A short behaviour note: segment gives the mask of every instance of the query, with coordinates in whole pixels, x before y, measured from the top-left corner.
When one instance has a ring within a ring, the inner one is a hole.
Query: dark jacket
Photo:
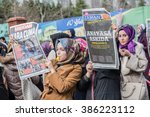
[[[0,54],[1,56],[5,56],[7,52],[7,48],[5,44],[4,46],[4,44],[0,42]]]
[[[3,67],[0,67],[0,100],[8,100],[8,91],[7,91],[3,81],[2,73],[3,71]]]
[[[95,77],[87,79],[86,76],[83,76],[78,85],[80,90],[82,91],[86,91],[87,90],[86,94],[86,98],[87,100],[91,100],[92,99],[92,95],[93,95],[95,100],[117,100],[121,99],[120,88],[120,70],[106,70],[98,69],[94,71],[95,73]],[[92,94],[92,87],[94,88],[94,92]]]
[[[94,70],[93,75],[92,74],[91,78],[87,79],[85,75],[86,73],[85,67],[83,68],[84,73],[83,71],[82,77],[80,81],[77,86],[77,93],[79,93],[75,95],[75,99],[84,99],[89,100],[93,99],[98,100],[119,100],[121,99],[120,86],[120,68],[119,70],[107,69],[98,69]],[[95,73],[95,77],[93,76]],[[118,42],[117,45],[118,47]],[[93,93],[92,91],[93,88]],[[81,93],[82,91],[82,95]],[[80,97],[79,95],[80,93]]]
[[[16,64],[14,57],[12,52],[8,53],[5,57],[0,57],[0,62],[2,62],[4,66],[4,68],[3,75],[6,80],[7,84],[11,91],[15,96],[15,99],[20,100],[24,99],[23,98],[21,86],[21,80],[20,80]]]
[[[8,91],[7,91],[5,86],[4,83],[2,75],[3,73],[3,66],[0,61],[0,100],[8,100]],[[5,45],[0,42],[0,56],[5,56],[7,51],[7,49],[6,45]]]

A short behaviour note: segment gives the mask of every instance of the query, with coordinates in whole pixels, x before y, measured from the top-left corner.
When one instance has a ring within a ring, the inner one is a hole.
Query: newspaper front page
[[[14,55],[16,62],[20,78],[21,79],[27,78],[35,76],[48,72],[49,71],[48,67],[47,69],[45,64],[46,60],[46,57],[40,45],[37,35],[38,24],[34,22],[29,22],[31,23],[26,23],[18,25],[17,25],[10,27],[10,35],[12,40],[13,38],[13,49]]]
[[[94,68],[109,69],[119,69],[119,61],[118,54],[115,37],[114,36],[114,32],[111,27],[112,23],[112,21],[109,12],[102,8],[95,8],[93,9],[86,9],[82,11],[84,24],[85,31],[86,37],[88,44],[89,53],[90,59],[93,63]]]

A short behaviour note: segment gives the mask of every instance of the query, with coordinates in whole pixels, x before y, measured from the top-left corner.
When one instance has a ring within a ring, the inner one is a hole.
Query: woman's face
[[[49,44],[52,49],[54,48],[53,42],[51,40]]]
[[[118,39],[121,45],[125,45],[128,41],[129,37],[128,36],[124,30],[120,30],[122,31],[119,31],[119,34]]]
[[[139,25],[137,28],[137,32],[139,35],[142,31],[142,27]]]
[[[61,43],[58,43],[56,51],[57,55],[58,58],[59,56],[59,61],[65,61],[67,58],[67,54]]]

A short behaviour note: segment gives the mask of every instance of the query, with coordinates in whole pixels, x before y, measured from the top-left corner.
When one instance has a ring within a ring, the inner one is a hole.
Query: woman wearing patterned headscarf
[[[82,71],[82,68],[80,64],[84,63],[83,54],[80,53],[80,48],[78,43],[74,40],[66,38],[62,38],[64,39],[58,39],[56,42],[56,50],[57,58],[59,58],[59,59],[51,61],[48,64],[50,68],[50,73],[48,73],[45,79],[45,81],[44,90],[42,94],[41,99],[48,100],[63,100],[67,99],[68,100],[72,99],[74,91],[75,91],[75,87],[77,83],[80,79]]]
[[[137,83],[141,81],[145,87],[146,91],[145,89],[144,92],[140,92],[144,94],[146,94],[140,99],[148,99],[148,95],[146,83],[144,78],[142,74],[145,70],[147,65],[147,61],[144,50],[142,44],[139,43],[134,41],[135,33],[135,32],[134,28],[130,25],[125,25],[121,27],[120,27],[118,31],[119,48],[119,52],[121,56],[121,64],[122,82],[124,83],[129,82],[134,83],[132,82]],[[125,98],[123,94],[122,95],[122,99],[127,99],[129,98]],[[131,89],[126,89],[126,91],[131,91]]]

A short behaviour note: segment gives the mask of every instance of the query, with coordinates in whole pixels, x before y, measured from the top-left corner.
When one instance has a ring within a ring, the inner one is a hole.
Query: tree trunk
[[[43,6],[45,5],[41,5],[40,8],[40,13],[41,19],[40,17],[41,21],[42,22],[43,22],[45,17],[46,7]]]
[[[119,5],[118,2],[119,4],[118,0],[113,0],[113,10],[118,10],[119,9]]]
[[[129,4],[132,8],[136,7],[136,1],[134,0],[129,0]]]

